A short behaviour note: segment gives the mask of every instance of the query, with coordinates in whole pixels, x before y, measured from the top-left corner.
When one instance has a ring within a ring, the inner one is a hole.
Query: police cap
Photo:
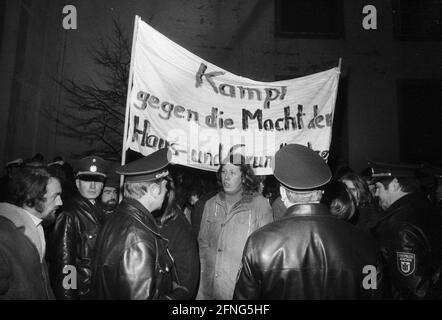
[[[166,167],[167,167],[171,158],[171,153],[168,148],[164,148],[158,150],[151,154],[135,161],[119,167],[116,170],[117,173],[126,176],[125,181],[128,182],[147,182],[156,180],[168,176],[169,173]]]
[[[89,156],[83,158],[78,161],[78,169],[76,175],[77,179],[89,181],[90,180],[96,180],[96,179],[104,181],[107,175],[107,165],[105,160],[100,157],[96,156]]]
[[[302,145],[296,144],[289,144],[277,151],[275,155],[274,167],[274,175],[279,182],[288,188],[294,190],[312,190],[322,186],[329,182],[332,176],[330,169],[324,160],[314,151]]]
[[[398,178],[402,177],[403,178],[416,178],[416,173],[419,168],[417,165],[392,163],[378,162],[371,161],[369,162],[371,173],[370,178],[374,180],[389,178],[394,178],[394,177]]]
[[[19,158],[8,162],[5,166],[8,167],[18,167],[22,165],[23,163],[23,159]]]

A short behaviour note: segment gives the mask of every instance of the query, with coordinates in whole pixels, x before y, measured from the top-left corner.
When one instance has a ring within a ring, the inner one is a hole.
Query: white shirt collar
[[[24,209],[24,210],[31,218],[36,227],[37,227],[41,224],[42,220],[43,219],[38,218],[35,216],[31,214],[31,213]]]

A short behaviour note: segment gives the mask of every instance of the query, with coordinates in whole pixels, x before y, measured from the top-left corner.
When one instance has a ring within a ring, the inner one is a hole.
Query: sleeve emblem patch
[[[405,276],[408,276],[414,273],[415,269],[415,263],[416,259],[415,258],[415,254],[413,253],[396,252],[397,258],[397,266],[400,273]]]

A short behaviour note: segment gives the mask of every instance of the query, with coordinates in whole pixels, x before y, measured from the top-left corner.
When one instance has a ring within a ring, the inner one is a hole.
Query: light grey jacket
[[[242,253],[247,239],[250,234],[259,228],[273,221],[273,215],[272,210],[267,200],[262,196],[257,194],[251,195],[246,195],[231,208],[230,212],[228,212],[223,193],[219,193],[207,201],[204,210],[198,239],[201,265],[200,285],[197,299],[207,300],[232,299],[237,275],[241,261]]]

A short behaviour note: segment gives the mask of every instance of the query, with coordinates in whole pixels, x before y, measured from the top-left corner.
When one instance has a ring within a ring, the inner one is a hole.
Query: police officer
[[[288,209],[283,219],[271,223],[252,233],[248,239],[244,250],[241,269],[237,281],[234,293],[234,299],[366,299],[377,297],[381,283],[377,273],[381,271],[379,267],[380,255],[374,240],[370,235],[350,224],[331,215],[325,205],[320,203],[322,192],[320,188],[331,180],[331,172],[325,162],[317,153],[302,145],[292,144],[283,147],[276,153],[274,175],[281,184],[280,190],[282,200]]]
[[[371,176],[376,187],[376,196],[379,200],[380,207],[384,210],[373,228],[374,233],[380,244],[387,268],[387,273],[391,294],[390,298],[397,299],[442,299],[440,274],[442,263],[442,225],[441,218],[436,212],[435,208],[425,196],[420,192],[420,188],[415,175],[415,168],[395,164],[381,163],[373,163]]]
[[[171,292],[173,279],[172,274],[173,261],[167,248],[167,240],[160,235],[152,212],[161,208],[167,192],[166,179],[169,173],[166,167],[169,163],[168,157],[169,149],[161,149],[148,156],[118,168],[117,173],[125,175],[124,194],[124,199],[117,208],[117,212],[111,216],[105,224],[99,236],[97,243],[97,254],[93,279],[93,299],[121,299],[130,300],[163,299],[168,298],[167,294]]]
[[[101,209],[97,200],[101,193],[106,176],[107,163],[101,158],[94,155],[80,159],[75,181],[78,192],[67,199],[62,211],[58,216],[49,241],[49,267],[52,286],[57,299],[75,300],[80,299],[89,299],[90,290],[92,267],[92,261],[94,257],[96,237],[101,226]]]

